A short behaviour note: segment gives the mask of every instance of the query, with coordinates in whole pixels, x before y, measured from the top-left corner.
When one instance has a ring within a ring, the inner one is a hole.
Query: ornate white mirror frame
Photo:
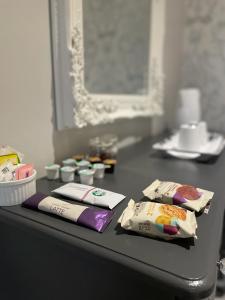
[[[96,125],[111,122],[119,118],[131,118],[145,116],[161,115],[163,112],[163,88],[164,84],[163,67],[163,57],[165,22],[165,0],[151,0],[150,31],[150,37],[149,41],[150,45],[148,76],[148,86],[147,93],[143,95],[109,94],[90,94],[85,87],[84,72],[83,23],[83,0],[50,0],[53,61],[54,84],[55,88],[56,114],[57,128],[62,129],[74,127],[83,127],[87,125]]]

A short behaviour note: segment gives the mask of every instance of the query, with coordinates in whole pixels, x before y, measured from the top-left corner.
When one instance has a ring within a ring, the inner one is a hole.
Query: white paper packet
[[[159,237],[168,240],[176,238],[188,238],[192,237],[196,238],[197,221],[196,220],[195,213],[179,207],[174,205],[163,204],[154,202],[143,202],[135,203],[135,201],[131,199],[128,204],[127,208],[123,212],[121,216],[118,221],[123,229],[129,230],[145,235],[153,237]]]
[[[9,161],[1,165],[0,166],[0,182],[6,182],[11,181],[15,179],[15,171],[17,167],[18,166],[15,166]]]
[[[91,186],[75,183],[68,183],[68,184],[61,186],[61,187],[54,190],[52,192],[68,197],[75,200],[94,205],[105,207],[112,209],[127,196],[124,196],[124,195]]]

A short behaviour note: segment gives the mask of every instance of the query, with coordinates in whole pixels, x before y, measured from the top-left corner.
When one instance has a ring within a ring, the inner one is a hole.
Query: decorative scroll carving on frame
[[[69,30],[69,41],[66,46],[68,53],[68,58],[70,67],[68,71],[70,78],[72,101],[74,103],[67,103],[67,111],[73,111],[73,119],[72,123],[78,127],[83,127],[87,125],[95,125],[112,122],[119,118],[131,118],[145,116],[161,115],[163,112],[164,78],[163,73],[163,55],[165,12],[165,0],[152,0],[151,16],[150,41],[149,73],[148,74],[148,93],[143,95],[107,94],[90,94],[85,87],[84,72],[84,62],[83,35],[83,15],[82,0],[67,0],[71,4],[66,6],[73,12],[67,12],[65,19],[69,16],[72,18]],[[56,84],[61,84],[59,73],[55,75]],[[57,1],[61,8],[64,1],[56,0],[51,0],[55,5]],[[60,43],[60,31],[55,38],[57,40],[57,44]],[[66,100],[61,94],[58,103]],[[62,18],[64,15],[54,12],[57,17]],[[63,58],[62,56],[59,63],[63,64]],[[64,120],[67,120],[65,115]],[[64,11],[66,12],[65,6]]]

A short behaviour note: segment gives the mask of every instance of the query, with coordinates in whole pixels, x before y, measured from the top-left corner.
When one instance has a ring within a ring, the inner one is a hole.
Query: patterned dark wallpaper
[[[203,118],[207,121],[209,126],[212,130],[225,131],[225,1],[219,0],[185,0],[186,10],[187,14],[185,23],[184,42],[183,78],[183,86],[186,87],[195,86],[201,89],[202,95]]]

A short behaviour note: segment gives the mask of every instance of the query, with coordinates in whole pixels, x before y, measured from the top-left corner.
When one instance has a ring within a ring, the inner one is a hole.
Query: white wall
[[[51,121],[52,117],[51,76],[49,27],[48,4],[47,0],[1,0],[0,3],[0,105],[0,126],[1,130],[0,143],[9,144],[24,153],[27,162],[34,162],[39,171],[48,161],[52,161],[54,156],[53,141],[52,142],[53,129]]]
[[[89,137],[109,131],[116,133],[122,138],[128,135],[143,136],[148,136],[153,128],[156,133],[164,122],[161,118],[151,126],[151,120],[147,118],[134,120],[122,120],[115,124],[79,129],[72,129],[59,132],[54,130],[53,121],[54,112],[53,108],[52,89],[51,56],[49,25],[49,9],[47,0],[0,0],[0,7],[0,101],[1,108],[0,117],[1,138],[0,143],[9,144],[13,146],[24,153],[27,162],[33,162],[38,170],[39,176],[44,174],[43,168],[45,164],[55,161],[60,161],[62,158],[85,149]],[[183,6],[180,0],[167,0],[167,32],[165,50],[166,90],[167,101],[165,105],[167,113],[173,105],[179,80],[180,60],[180,38],[182,27]],[[168,122],[166,113],[166,124]]]
[[[167,7],[166,16],[166,28],[165,45],[164,54],[165,52],[164,60],[165,82],[165,102],[164,107],[165,113],[163,117],[154,117],[152,124],[152,132],[154,135],[159,133],[164,128],[172,129],[175,128],[176,124],[175,116],[178,93],[177,93],[181,86],[182,82],[183,49],[183,37],[185,18],[185,2],[182,0],[166,0]]]

